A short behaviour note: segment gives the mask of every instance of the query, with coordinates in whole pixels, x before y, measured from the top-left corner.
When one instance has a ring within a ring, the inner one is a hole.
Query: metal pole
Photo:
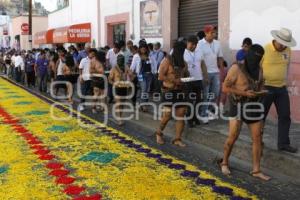
[[[29,20],[28,18],[29,24],[29,36],[28,34],[29,42],[28,40],[29,44],[29,48],[31,51],[32,47],[32,0],[29,0]]]

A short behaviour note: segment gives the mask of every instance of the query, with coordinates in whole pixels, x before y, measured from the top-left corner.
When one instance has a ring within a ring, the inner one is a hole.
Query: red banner
[[[54,30],[53,35],[53,43],[84,43],[91,42],[91,25],[90,23],[86,23],[84,24],[78,24],[66,27],[59,28]]]

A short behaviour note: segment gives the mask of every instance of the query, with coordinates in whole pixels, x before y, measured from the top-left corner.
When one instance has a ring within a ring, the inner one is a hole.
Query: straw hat
[[[293,37],[292,38],[292,33],[289,29],[285,28],[281,28],[280,30],[273,30],[272,29],[271,34],[275,40],[279,43],[288,47],[293,47],[297,45],[297,43]]]

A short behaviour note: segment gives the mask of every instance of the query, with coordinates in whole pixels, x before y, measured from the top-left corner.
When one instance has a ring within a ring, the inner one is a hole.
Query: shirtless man
[[[104,93],[105,87],[105,79],[104,81],[103,77],[97,77],[100,75],[104,75],[105,72],[103,62],[103,56],[104,58],[104,63],[105,61],[105,53],[102,54],[102,52],[98,52],[94,58],[92,59],[90,67],[90,73],[93,75],[91,79],[92,79],[92,85],[94,97],[94,105],[92,111],[94,114],[97,113],[97,105],[98,101],[99,103],[103,102],[103,99],[100,99],[100,95],[101,97]],[[99,109],[102,111],[105,109],[101,108]]]

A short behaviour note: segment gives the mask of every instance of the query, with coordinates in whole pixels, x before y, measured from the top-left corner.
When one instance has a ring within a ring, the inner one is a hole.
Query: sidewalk
[[[300,154],[299,150],[296,154],[285,153],[287,152],[281,152],[277,150],[277,126],[275,123],[268,121],[265,130],[263,140],[265,144],[264,153],[261,164],[263,168],[271,171],[275,174],[279,174],[287,176],[298,182],[300,177],[299,171],[300,167]],[[221,158],[223,151],[223,146],[228,134],[228,122],[221,120],[218,120],[211,122],[207,125],[201,125],[191,129],[186,126],[184,132],[184,139],[196,145],[202,145],[215,152],[216,156]],[[244,125],[238,140],[235,145],[232,154],[233,160],[237,159],[250,167],[252,160],[252,143],[251,136],[246,125]],[[150,128],[154,131],[157,126],[158,128],[158,121],[154,121],[152,115],[148,114],[140,114],[140,120],[131,121],[127,123],[134,123],[141,126]],[[300,147],[300,125],[294,124],[291,127],[290,136],[292,146]],[[173,137],[175,132],[175,121],[170,121],[164,133],[169,137]]]

